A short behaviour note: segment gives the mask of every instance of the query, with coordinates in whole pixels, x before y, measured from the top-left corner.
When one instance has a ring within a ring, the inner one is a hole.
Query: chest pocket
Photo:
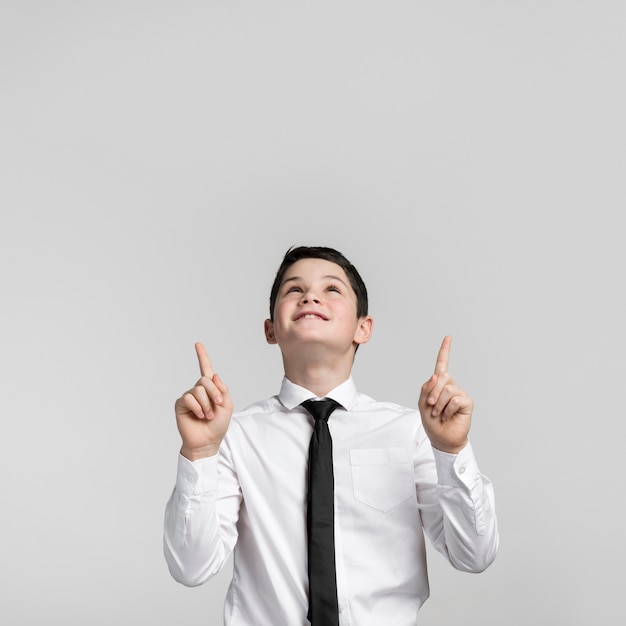
[[[350,459],[353,483],[353,492],[356,500],[382,512],[387,512],[409,497],[415,492],[412,461],[407,448],[354,449],[350,451]]]

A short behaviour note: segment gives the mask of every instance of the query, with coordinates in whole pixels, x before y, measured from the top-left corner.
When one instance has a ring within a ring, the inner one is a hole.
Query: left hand
[[[467,443],[473,408],[473,400],[465,391],[458,387],[448,372],[449,353],[452,339],[447,335],[443,340],[438,354],[434,373],[428,381],[422,386],[418,404],[424,427],[432,445],[436,448],[447,453],[457,454]]]

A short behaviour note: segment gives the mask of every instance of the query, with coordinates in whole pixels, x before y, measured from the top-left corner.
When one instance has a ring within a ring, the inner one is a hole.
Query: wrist
[[[435,442],[431,441],[432,447],[444,453],[457,455],[465,448],[469,440],[466,438],[462,445],[456,446],[451,446],[444,444],[439,443],[441,442]]]
[[[191,462],[214,456],[218,453],[220,444],[211,444],[198,448],[191,448],[183,445],[179,453]]]

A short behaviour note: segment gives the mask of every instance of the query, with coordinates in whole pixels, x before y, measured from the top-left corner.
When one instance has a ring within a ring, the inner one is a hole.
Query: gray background
[[[422,625],[618,624],[623,582],[624,543],[623,468],[624,244],[620,216],[625,207],[626,9],[622,1],[426,2],[4,1],[0,10],[1,334],[0,619],[9,625],[219,624],[228,572],[200,588],[186,589],[170,579],[161,551],[162,513],[174,481],[179,443],[172,402],[198,378],[193,341],[202,340],[240,408],[277,391],[282,373],[278,350],[264,343],[262,328],[271,281],[284,251],[293,244],[330,245],[342,250],[360,269],[370,290],[375,337],[358,355],[354,373],[358,386],[371,395],[414,406],[444,334],[453,334],[451,371],[477,402],[472,437],[482,470],[495,482],[502,545],[495,564],[481,576],[457,573],[436,553],[430,559],[432,595],[420,615]]]

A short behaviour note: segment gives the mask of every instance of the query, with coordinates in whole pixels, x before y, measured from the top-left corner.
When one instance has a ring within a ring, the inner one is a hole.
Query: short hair
[[[310,258],[327,260],[340,266],[345,272],[356,295],[357,301],[357,319],[368,315],[368,296],[365,284],[355,266],[340,252],[332,248],[320,246],[292,246],[287,250],[279,267],[272,286],[269,303],[270,311],[270,320],[274,320],[274,309],[280,287],[287,269],[296,262],[300,260]]]

